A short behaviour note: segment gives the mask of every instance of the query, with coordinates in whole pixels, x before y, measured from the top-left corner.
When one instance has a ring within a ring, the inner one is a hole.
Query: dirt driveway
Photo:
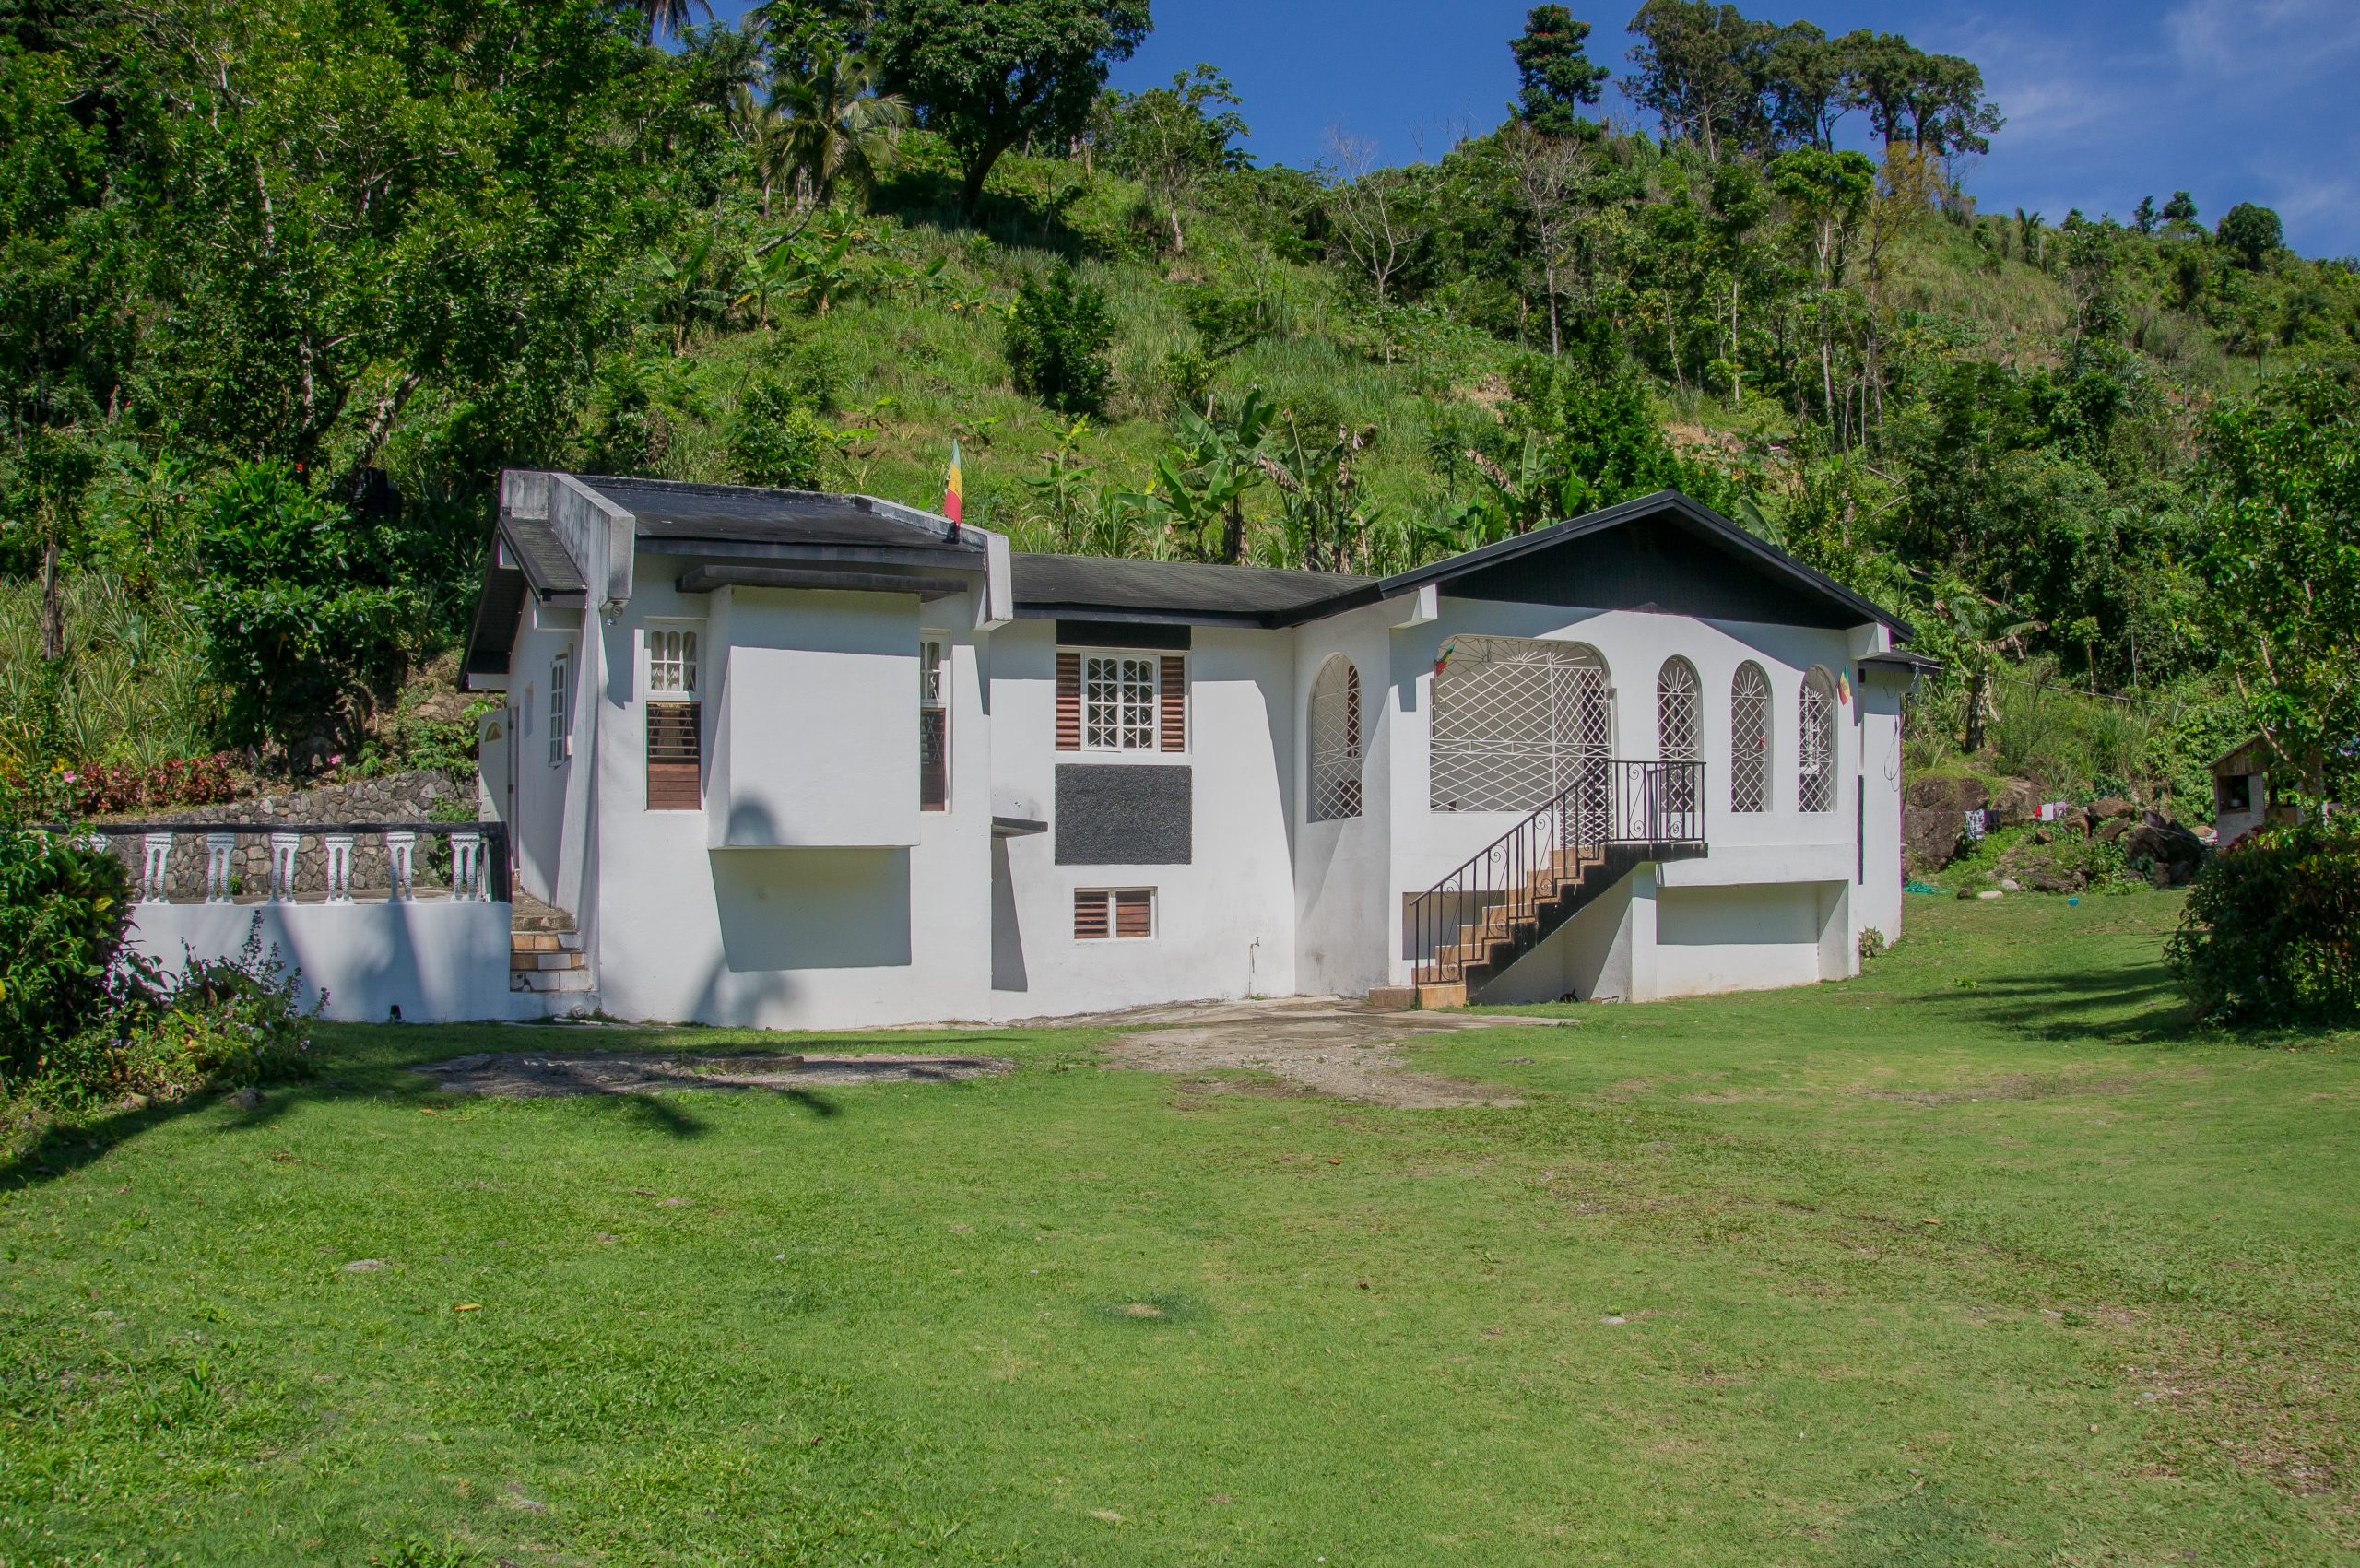
[[[1409,1070],[1398,1047],[1421,1037],[1506,1026],[1574,1026],[1577,1020],[1450,1012],[1385,1012],[1340,998],[1293,997],[1146,1008],[1114,1013],[1023,1020],[1026,1025],[1093,1027],[1124,1030],[1103,1046],[1111,1067],[1177,1074],[1247,1071],[1270,1074],[1317,1093],[1394,1107],[1424,1109],[1519,1104],[1517,1099],[1484,1086]]]
[[[1186,1075],[1239,1072],[1269,1074],[1308,1091],[1381,1105],[1415,1109],[1515,1105],[1518,1100],[1484,1086],[1410,1070],[1402,1063],[1401,1043],[1434,1035],[1505,1026],[1575,1026],[1578,1020],[1445,1012],[1383,1012],[1340,998],[1279,998],[1162,1006],[1117,1012],[1022,1020],[1016,1026],[1113,1030],[1103,1046],[1109,1068]],[[878,1054],[805,1055],[751,1052],[686,1055],[655,1052],[535,1051],[477,1054],[414,1067],[447,1091],[517,1098],[651,1092],[698,1088],[788,1090],[889,1081],[949,1081],[1009,1071],[1010,1062],[989,1056]]]
[[[446,1091],[519,1098],[605,1093],[640,1093],[687,1089],[763,1089],[778,1091],[890,1081],[949,1081],[1009,1071],[1011,1063],[993,1057],[896,1055],[804,1055],[753,1052],[693,1056],[659,1053],[611,1052],[480,1053],[413,1067],[432,1078]]]

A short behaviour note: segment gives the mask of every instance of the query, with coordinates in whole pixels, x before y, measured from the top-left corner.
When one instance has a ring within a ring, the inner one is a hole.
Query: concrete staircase
[[[1417,1005],[1422,1009],[1457,1008],[1480,999],[1482,987],[1541,945],[1576,914],[1647,862],[1701,857],[1705,852],[1702,843],[1609,843],[1557,855],[1473,921],[1459,925],[1454,940],[1439,948],[1414,971]]]
[[[518,889],[513,896],[511,991],[552,994],[590,992],[594,984],[573,917]]]

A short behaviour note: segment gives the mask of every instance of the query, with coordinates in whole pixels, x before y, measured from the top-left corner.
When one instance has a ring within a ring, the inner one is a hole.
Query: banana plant
[[[1181,414],[1181,435],[1172,450],[1157,459],[1155,493],[1172,514],[1170,527],[1194,557],[1233,565],[1243,559],[1245,525],[1243,498],[1268,477],[1258,460],[1266,455],[1276,408],[1257,387],[1249,391],[1229,417],[1210,419],[1188,410]]]

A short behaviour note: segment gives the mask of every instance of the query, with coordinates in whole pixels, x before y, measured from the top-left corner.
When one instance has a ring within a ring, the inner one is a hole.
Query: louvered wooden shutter
[[[1056,749],[1062,751],[1080,749],[1081,729],[1080,655],[1077,653],[1059,651],[1056,657]]]
[[[1115,894],[1115,933],[1117,937],[1142,938],[1151,936],[1152,891],[1149,890],[1120,890]]]
[[[700,704],[692,702],[654,701],[646,704],[646,803],[648,810],[697,809],[702,807]]]
[[[1103,939],[1110,936],[1109,914],[1109,894],[1103,890],[1092,891],[1076,891],[1074,906],[1074,936],[1076,939]]]
[[[1168,753],[1186,750],[1185,715],[1186,712],[1185,659],[1167,654],[1161,661],[1159,693],[1161,711],[1161,749]]]

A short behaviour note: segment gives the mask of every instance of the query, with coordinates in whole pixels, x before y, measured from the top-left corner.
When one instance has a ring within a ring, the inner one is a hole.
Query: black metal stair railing
[[[1519,952],[1532,941],[1544,914],[1561,902],[1615,846],[1696,846],[1704,843],[1704,763],[1697,761],[1648,761],[1600,759],[1584,765],[1574,782],[1409,905],[1406,934],[1417,984],[1455,984],[1502,947]]]

